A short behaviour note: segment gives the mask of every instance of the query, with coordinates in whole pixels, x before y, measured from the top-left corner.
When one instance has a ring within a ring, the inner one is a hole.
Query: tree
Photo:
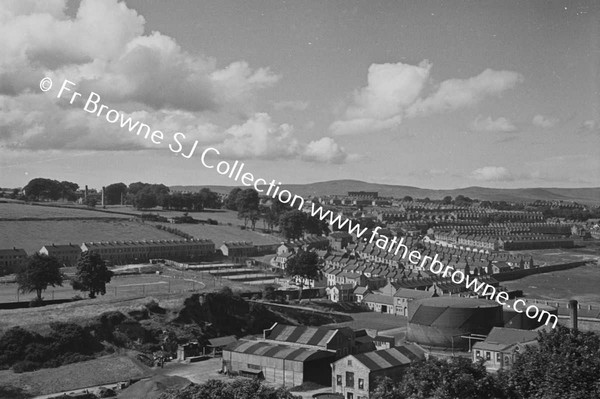
[[[103,295],[106,293],[106,284],[110,282],[113,275],[113,272],[108,269],[105,263],[101,258],[99,254],[86,251],[81,256],[78,262],[76,273],[71,283],[73,289],[89,293],[89,298],[95,298],[97,293]]]
[[[226,198],[224,204],[225,208],[231,210],[237,211],[237,198],[239,194],[243,191],[241,188],[237,187],[233,188]]]
[[[244,219],[244,226],[246,227],[249,220],[252,224],[252,229],[254,229],[256,221],[257,221],[260,215],[259,210],[259,199],[258,192],[251,188],[239,192],[236,197],[236,208],[238,211],[238,217]]]
[[[529,347],[518,356],[507,377],[510,386],[514,388],[518,398],[533,398],[556,399],[564,398],[573,399],[600,398],[600,381],[598,377],[600,373],[600,337],[594,333],[588,332],[574,331],[562,326],[558,326],[549,332],[540,333],[538,347]]]
[[[451,204],[452,202],[452,197],[450,196],[445,196],[442,201],[443,204]]]
[[[96,206],[98,202],[97,198],[93,196],[89,196],[84,200],[84,204],[87,206],[92,208]]]
[[[407,195],[407,197],[406,195],[403,199],[403,201],[412,202],[413,200],[413,198],[412,197]]]
[[[279,223],[280,230],[283,235],[286,239],[297,239],[302,237],[304,229],[305,220],[305,214],[301,211],[297,210],[293,210],[284,213],[280,216]]]
[[[36,253],[29,257],[27,262],[23,268],[17,272],[16,280],[19,287],[22,293],[36,292],[38,302],[42,300],[42,291],[46,290],[48,286],[62,286],[63,277],[60,271],[60,264],[56,258],[42,254]]]
[[[330,231],[329,227],[329,223],[325,220],[320,220],[319,218],[311,216],[312,215],[305,214],[305,219],[304,228],[305,232],[309,234],[320,235],[324,234],[329,236]]]
[[[105,203],[109,205],[121,204],[121,198],[127,194],[127,186],[123,183],[115,183],[109,185],[105,187]]]
[[[300,250],[288,260],[286,268],[286,273],[292,277],[296,276],[300,277],[300,284],[299,299],[301,299],[302,293],[304,286],[304,279],[316,280],[321,277],[321,267],[317,253],[313,252]]]

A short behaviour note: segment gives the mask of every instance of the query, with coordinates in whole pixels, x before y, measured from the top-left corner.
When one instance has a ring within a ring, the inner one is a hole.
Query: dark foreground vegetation
[[[122,349],[131,349],[139,351],[149,356],[156,351],[165,351],[174,354],[178,344],[196,340],[202,345],[207,345],[209,339],[226,335],[240,336],[262,333],[263,329],[270,327],[276,322],[306,325],[319,325],[342,321],[335,315],[322,315],[294,309],[271,310],[259,303],[248,302],[225,286],[222,290],[204,295],[195,294],[185,300],[181,308],[167,311],[151,300],[143,307],[129,312],[125,314],[119,311],[107,312],[81,324],[65,323],[50,323],[50,334],[43,335],[17,327],[13,327],[0,336],[0,369],[12,368],[16,372],[24,372],[44,368],[49,368],[90,359]]]

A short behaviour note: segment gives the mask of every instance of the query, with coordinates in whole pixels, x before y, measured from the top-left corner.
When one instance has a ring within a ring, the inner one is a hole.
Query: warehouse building
[[[241,374],[239,375],[263,378],[267,381],[289,387],[297,386],[309,381],[324,385],[331,385],[330,374],[330,365],[335,359],[335,352],[323,350],[319,350],[272,343],[263,341],[240,340],[239,342],[223,350],[223,364],[225,371]]]

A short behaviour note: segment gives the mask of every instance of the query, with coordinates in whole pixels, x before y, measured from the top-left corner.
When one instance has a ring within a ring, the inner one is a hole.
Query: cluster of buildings
[[[540,323],[531,325],[530,320],[525,324],[514,324],[515,311],[509,307],[504,307],[495,302],[481,299],[450,297],[415,296],[407,304],[408,323],[405,335],[390,335],[371,329],[354,330],[347,327],[331,326],[311,327],[286,325],[278,323],[265,330],[261,336],[247,337],[232,343],[223,348],[222,366],[224,371],[236,375],[258,377],[275,384],[291,387],[310,382],[331,387],[331,396],[347,399],[368,399],[381,377],[400,378],[411,364],[430,358],[464,357],[476,362],[482,362],[489,372],[512,368],[518,354],[530,346],[538,345],[538,332],[547,328]],[[556,314],[556,309],[548,308],[551,313]]]

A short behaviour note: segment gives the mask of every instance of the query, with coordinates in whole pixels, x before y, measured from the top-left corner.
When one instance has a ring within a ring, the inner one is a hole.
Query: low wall
[[[22,301],[18,302],[10,302],[0,303],[0,310],[20,309],[25,308],[29,308],[29,301]],[[44,300],[42,306],[60,304],[75,301],[72,299],[58,299],[54,300]]]
[[[530,269],[515,270],[508,272],[494,274],[491,276],[500,282],[514,280],[518,279],[532,275],[546,273],[563,270],[566,270],[582,266],[588,263],[588,261],[578,261],[569,263],[554,265]]]

